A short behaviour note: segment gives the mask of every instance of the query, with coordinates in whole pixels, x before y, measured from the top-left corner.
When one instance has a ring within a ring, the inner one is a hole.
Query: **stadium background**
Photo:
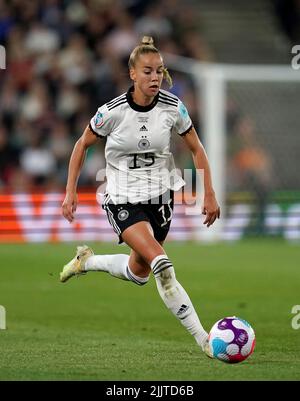
[[[221,3],[205,1],[189,1],[184,3],[172,0],[158,1],[51,1],[44,2],[36,1],[24,1],[1,2],[0,42],[6,49],[7,69],[1,71],[0,172],[0,212],[1,220],[0,241],[74,239],[112,240],[113,236],[93,195],[99,185],[96,181],[96,172],[105,166],[102,143],[90,149],[79,183],[80,191],[91,194],[78,210],[77,226],[71,227],[61,220],[59,207],[61,198],[48,194],[64,192],[69,157],[73,144],[80,135],[99,105],[126,91],[129,86],[127,62],[130,51],[145,33],[154,36],[156,44],[163,53],[180,55],[201,62],[252,64],[290,64],[292,42],[299,34],[297,20],[297,5],[287,7],[287,2],[254,1],[249,5],[233,0],[227,3],[228,9]],[[226,195],[223,210],[224,239],[234,239],[249,235],[282,235],[289,239],[300,240],[298,159],[300,125],[297,113],[300,83],[230,82],[226,102],[226,172]],[[201,138],[203,119],[192,76],[171,70],[174,81],[173,92],[185,102]],[[179,207],[171,231],[171,239],[197,239],[197,225]],[[192,167],[191,157],[184,149],[184,145],[177,139],[172,143],[177,165],[182,171]],[[18,193],[35,194],[40,192],[43,196],[9,196]],[[101,224],[95,224],[95,218],[100,218]]]
[[[219,242],[206,248],[196,241],[201,220],[185,215],[183,205],[177,206],[167,248],[185,285],[197,307],[207,309],[201,315],[208,326],[224,315],[239,313],[252,322],[261,337],[267,336],[267,343],[257,351],[252,370],[232,371],[200,361],[206,371],[199,369],[197,358],[190,357],[186,367],[186,337],[171,319],[156,300],[153,282],[143,294],[105,277],[98,282],[90,277],[62,290],[57,287],[57,275],[62,264],[72,256],[73,244],[59,243],[67,241],[96,241],[97,252],[118,252],[118,248],[105,243],[116,239],[96,199],[96,172],[105,166],[102,142],[90,149],[79,181],[80,203],[76,222],[72,227],[60,216],[60,208],[65,186],[68,162],[73,145],[99,106],[128,89],[127,59],[130,52],[144,34],[152,35],[161,52],[188,58],[198,62],[249,65],[291,65],[291,47],[300,43],[300,8],[298,0],[266,0],[241,1],[177,0],[86,0],[0,1],[0,44],[6,49],[6,70],[0,70],[0,243],[1,261],[0,304],[6,307],[9,330],[2,334],[3,357],[0,363],[0,379],[82,379],[215,379],[215,368],[223,379],[299,378],[299,333],[290,326],[292,306],[300,303],[296,284],[299,278],[300,199],[299,160],[300,142],[299,83],[265,82],[229,83],[226,101],[226,193],[222,214],[224,230],[220,239],[238,240],[231,249]],[[201,139],[204,124],[195,83],[190,75],[170,68],[174,86],[171,90],[185,102]],[[178,364],[170,372],[167,358],[164,362],[170,373],[158,376],[153,365],[163,362],[157,357],[161,351],[165,356],[169,341],[180,349]],[[183,170],[192,167],[192,160],[179,139],[172,144],[177,166]],[[71,335],[76,331],[79,360],[75,349],[69,348],[63,356],[49,342],[63,346],[60,330]],[[145,351],[148,374],[141,375],[143,368],[138,360],[131,363],[131,370],[125,368],[137,345]],[[97,305],[107,325],[105,329],[97,319],[97,311],[90,311],[90,301]],[[90,293],[91,289],[108,295],[115,294],[112,304]],[[78,310],[87,320],[79,319],[73,308],[73,296],[82,300]],[[160,344],[147,337],[148,328],[159,339],[161,326],[166,324]],[[105,373],[97,368],[96,355],[110,367]],[[102,333],[104,355],[97,348],[97,330]],[[132,334],[134,344],[124,342],[122,328]],[[144,296],[152,297],[152,310],[144,304]],[[129,321],[120,324],[125,308]],[[70,366],[68,352],[73,352],[74,364]],[[113,349],[121,343],[123,356]],[[198,265],[203,257],[205,266],[199,272]],[[192,355],[194,348],[190,341],[187,352]],[[43,367],[40,355],[45,355],[47,362]],[[271,364],[268,372],[263,368],[265,362]],[[232,283],[230,273],[237,277],[236,284]],[[118,318],[115,327],[112,322],[115,312]],[[137,326],[137,332],[130,332],[132,324]],[[285,349],[280,342],[283,336],[286,340]],[[87,349],[80,348],[84,338]],[[54,355],[61,359],[58,367]],[[39,247],[27,242],[40,242]],[[173,240],[181,240],[180,248]],[[270,331],[275,334],[272,339],[268,337]],[[144,326],[137,321],[145,318]],[[35,349],[36,337],[40,345]],[[87,350],[93,353],[92,361]],[[117,309],[124,304],[124,311]]]

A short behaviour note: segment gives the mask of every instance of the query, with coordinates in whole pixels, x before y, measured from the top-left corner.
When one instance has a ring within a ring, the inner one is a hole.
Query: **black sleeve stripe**
[[[89,126],[88,126],[92,133],[95,135],[99,138],[105,138],[105,136],[100,135],[96,132],[94,131],[90,123],[89,122]]]
[[[168,94],[162,93],[160,90],[159,94],[160,96],[165,98],[166,99],[174,101],[177,103],[178,103],[178,98],[176,98],[172,96],[166,95]]]
[[[112,100],[112,101],[106,103],[107,107],[111,106],[121,100],[124,100],[126,97],[126,95],[122,95],[118,97],[117,98]]]
[[[164,100],[162,101],[167,101],[173,103],[177,105],[178,103],[179,102],[175,100],[167,97],[165,97],[160,94],[159,95],[159,99]]]
[[[164,101],[160,99],[159,98],[158,102],[169,105],[176,107],[177,107],[177,104],[172,103],[167,101]]]
[[[171,98],[167,98],[160,96],[159,95],[159,100],[169,102],[177,106],[178,104],[179,103],[175,101],[170,99]]]
[[[193,128],[193,124],[191,124],[189,128],[185,131],[184,132],[179,134],[179,135],[183,137],[184,136]]]
[[[126,97],[125,100],[121,100],[117,103],[109,107],[108,108],[109,112],[110,111],[116,107],[118,107],[118,106],[127,102],[127,101]]]

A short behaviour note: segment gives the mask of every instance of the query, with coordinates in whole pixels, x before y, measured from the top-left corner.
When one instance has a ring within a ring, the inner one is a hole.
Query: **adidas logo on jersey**
[[[148,131],[147,127],[144,125],[140,128],[140,131]]]

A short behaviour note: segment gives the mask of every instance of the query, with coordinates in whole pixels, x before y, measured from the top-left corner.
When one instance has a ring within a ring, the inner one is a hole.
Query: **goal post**
[[[274,171],[280,171],[281,181],[272,186],[278,190],[282,188],[300,190],[299,178],[297,181],[297,158],[290,159],[287,153],[280,162],[278,152],[285,152],[284,146],[280,140],[280,129],[283,133],[288,129],[287,137],[282,137],[286,144],[286,150],[289,154],[289,149],[298,147],[300,150],[300,120],[298,116],[300,93],[300,73],[285,65],[240,65],[205,63],[179,56],[164,54],[166,64],[171,70],[188,75],[194,83],[198,112],[198,116],[202,130],[201,135],[210,163],[215,191],[224,216],[228,211],[227,197],[229,189],[233,181],[228,173],[229,156],[228,151],[228,139],[230,135],[227,122],[228,116],[228,103],[233,100],[242,113],[248,114],[264,135],[260,136],[258,141],[270,152],[274,152]],[[199,224],[198,239],[205,240],[235,239],[241,237],[241,230],[234,226],[230,234],[230,224],[227,219],[222,219],[208,230],[204,230]],[[294,178],[294,183],[291,176],[288,180],[289,171],[283,171],[284,160],[289,164]],[[242,216],[244,227],[249,223],[250,218]],[[236,210],[240,215],[244,209],[241,205]],[[240,190],[244,191],[243,185],[240,185]],[[290,123],[292,119],[294,123],[292,128]],[[236,224],[240,224],[237,217]],[[281,231],[286,229],[282,226]]]

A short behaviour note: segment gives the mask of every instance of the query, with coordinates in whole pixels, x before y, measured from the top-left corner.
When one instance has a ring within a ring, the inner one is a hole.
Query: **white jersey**
[[[175,134],[184,135],[192,128],[192,123],[186,108],[179,98],[161,89],[150,106],[138,106],[132,99],[131,90],[100,107],[90,122],[90,128],[98,137],[107,137],[105,149],[107,186],[106,190],[115,204],[119,204],[128,202],[133,203],[143,202],[160,195],[169,189],[176,190],[180,189],[185,183],[180,175],[176,174],[175,164],[170,149],[171,136]]]

